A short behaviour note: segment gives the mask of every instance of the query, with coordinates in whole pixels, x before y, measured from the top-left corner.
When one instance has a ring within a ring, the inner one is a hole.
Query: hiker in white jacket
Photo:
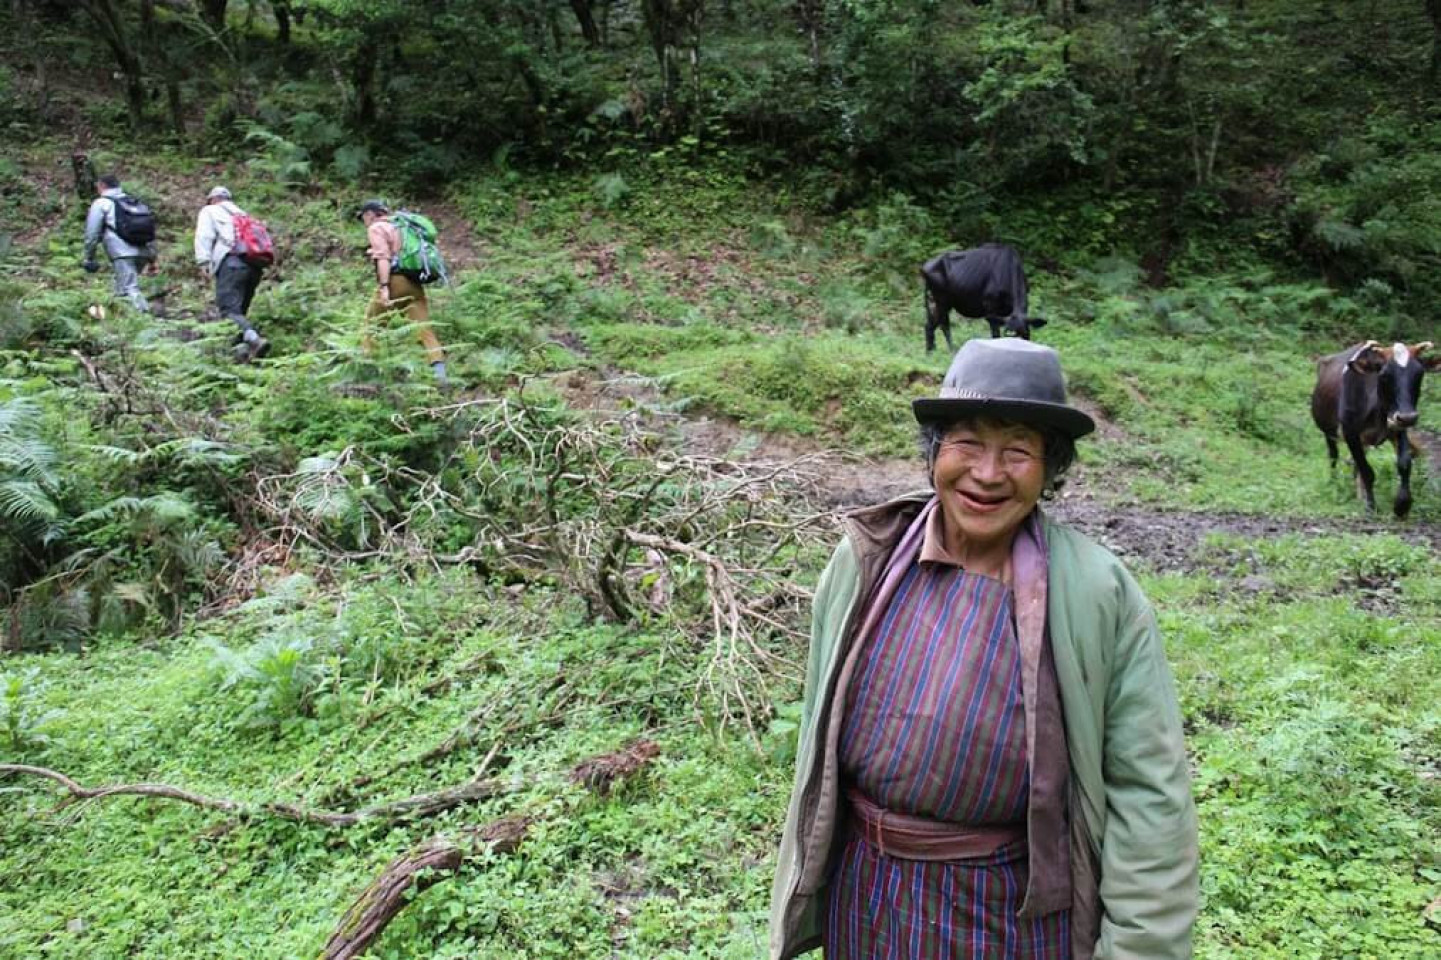
[[[231,192],[223,186],[216,186],[209,191],[206,204],[198,214],[195,231],[194,252],[196,263],[206,277],[214,277],[216,304],[220,314],[232,320],[240,329],[240,347],[236,358],[243,362],[265,356],[271,346],[248,321],[248,311],[263,271],[234,252],[236,242],[234,217],[244,213],[231,199]]]

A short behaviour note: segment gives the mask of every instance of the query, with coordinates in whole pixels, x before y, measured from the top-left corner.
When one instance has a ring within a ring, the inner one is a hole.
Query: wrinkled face
[[[1005,549],[1042,494],[1045,479],[1044,436],[1038,431],[1018,423],[978,420],[957,424],[945,433],[932,468],[932,478],[944,515],[949,539],[958,534],[969,550]]]
[[[378,214],[372,210],[366,210],[361,215],[361,222],[367,227],[373,223],[378,218]]]

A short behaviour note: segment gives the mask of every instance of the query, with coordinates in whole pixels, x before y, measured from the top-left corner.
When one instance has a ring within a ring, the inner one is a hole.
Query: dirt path
[[[1441,554],[1441,524],[1395,522],[1390,516],[1343,518],[1273,517],[1214,511],[1171,510],[1143,504],[1119,504],[1097,497],[1082,469],[1055,499],[1045,503],[1045,510],[1108,547],[1123,558],[1163,572],[1210,569],[1203,556],[1207,536],[1225,533],[1250,540],[1284,536],[1393,535]],[[666,397],[651,380],[616,373],[604,381],[574,370],[558,384],[574,407],[644,419],[649,427],[674,435],[687,453],[761,461],[785,460],[823,452],[823,448],[809,438],[756,433],[724,417],[666,412]],[[838,453],[826,463],[820,491],[826,507],[842,511],[886,500],[929,485],[919,458],[861,458]],[[1441,435],[1426,438],[1433,465],[1429,476],[1441,477]]]

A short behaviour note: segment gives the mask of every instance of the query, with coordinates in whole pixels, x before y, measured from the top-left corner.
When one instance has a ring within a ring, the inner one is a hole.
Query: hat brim
[[[913,412],[918,422],[925,424],[946,424],[973,417],[986,417],[998,420],[1013,421],[1040,428],[1059,429],[1075,440],[1094,431],[1096,423],[1089,415],[1073,407],[1040,401],[972,397],[968,398],[920,398],[913,401]]]

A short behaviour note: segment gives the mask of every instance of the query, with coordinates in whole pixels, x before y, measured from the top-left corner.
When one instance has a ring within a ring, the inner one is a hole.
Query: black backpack
[[[154,214],[150,207],[140,199],[123,194],[113,199],[114,209],[115,233],[130,245],[138,247],[144,246],[154,241],[156,237],[156,222]]]

